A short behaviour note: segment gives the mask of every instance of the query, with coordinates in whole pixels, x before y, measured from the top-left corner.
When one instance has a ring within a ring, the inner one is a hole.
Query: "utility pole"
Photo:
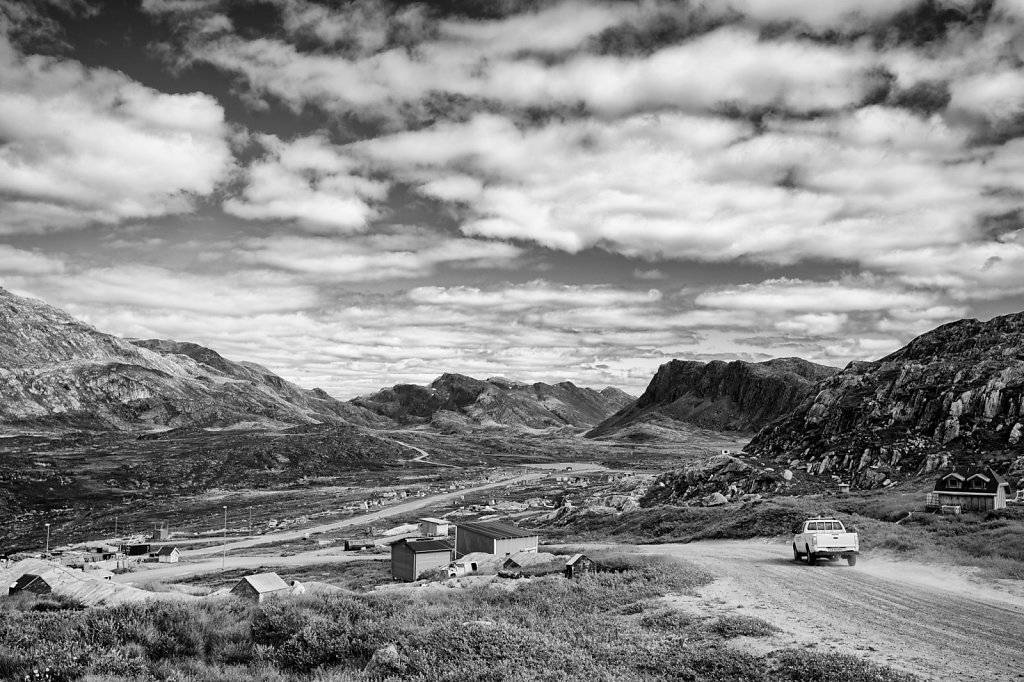
[[[227,505],[223,505],[224,515],[223,538],[222,568],[222,571],[226,566],[226,554],[227,520]]]
[[[252,538],[252,508],[250,505],[249,510],[249,529],[248,536]]]
[[[115,540],[117,537],[118,518],[115,514],[114,535]]]
[[[45,555],[49,558],[49,550],[50,528],[50,523],[45,523],[46,533],[46,546]]]

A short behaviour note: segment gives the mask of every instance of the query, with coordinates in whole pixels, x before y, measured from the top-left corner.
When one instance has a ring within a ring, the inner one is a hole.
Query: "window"
[[[961,489],[961,481],[956,478],[951,478],[947,480],[947,487],[950,489]]]
[[[979,478],[975,478],[971,480],[971,489],[978,490],[983,490],[985,487],[985,482]]]

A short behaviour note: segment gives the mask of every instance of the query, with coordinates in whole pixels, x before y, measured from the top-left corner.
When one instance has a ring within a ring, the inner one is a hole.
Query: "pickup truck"
[[[830,518],[810,518],[794,529],[793,550],[794,561],[805,559],[808,565],[814,565],[818,559],[836,560],[840,558],[845,558],[849,566],[855,566],[859,552],[859,539],[856,532],[848,532],[840,521]]]

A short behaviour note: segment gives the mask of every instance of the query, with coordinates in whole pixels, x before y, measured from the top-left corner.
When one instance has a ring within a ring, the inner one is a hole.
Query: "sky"
[[[1024,309],[1024,0],[724,0],[716,1],[450,0],[439,2],[271,0],[0,0],[0,287],[61,307],[103,331],[125,336],[198,342],[233,360],[252,360],[305,387],[319,386],[343,400],[398,383],[426,383],[445,372],[643,391],[658,366],[672,359],[756,361],[790,355],[833,366],[882,357],[929,329],[966,316],[983,319]]]

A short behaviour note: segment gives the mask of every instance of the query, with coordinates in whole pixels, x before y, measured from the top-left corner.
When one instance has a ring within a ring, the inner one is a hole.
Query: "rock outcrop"
[[[747,454],[770,458],[816,475],[837,474],[859,487],[878,487],[908,474],[926,474],[959,462],[1010,462],[1024,451],[1024,312],[981,322],[972,319],[946,324],[919,337],[903,348],[875,362],[855,362],[820,384],[816,393],[785,418],[761,430],[746,448]]]
[[[564,382],[552,385],[544,383],[527,384],[500,378],[481,380],[458,374],[444,374],[427,386],[403,384],[384,389],[371,395],[353,399],[354,404],[405,424],[430,423],[443,430],[455,430],[482,426],[501,427],[516,426],[536,429],[562,426],[583,427],[592,426],[632,400],[631,396],[611,387],[600,391]]]
[[[641,501],[641,506],[648,507],[663,504],[670,504],[690,506],[719,506],[730,502],[749,499],[753,495],[775,493],[786,487],[787,480],[782,472],[756,465],[728,455],[719,455],[661,474]]]
[[[754,432],[776,418],[789,412],[814,393],[816,383],[840,370],[795,358],[782,358],[759,363],[714,361],[709,363],[674,360],[660,367],[642,396],[598,425],[587,436],[595,437],[612,435],[638,422],[664,418],[709,429],[724,431]]]
[[[230,362],[211,350],[195,344],[166,341],[131,341],[100,332],[60,310],[39,301],[18,297],[0,288],[0,430],[7,432],[58,432],[76,430],[144,431],[162,427],[229,426],[245,422],[262,427],[325,423],[368,425],[387,421],[377,415],[332,398],[322,391],[302,389],[255,364]]]

